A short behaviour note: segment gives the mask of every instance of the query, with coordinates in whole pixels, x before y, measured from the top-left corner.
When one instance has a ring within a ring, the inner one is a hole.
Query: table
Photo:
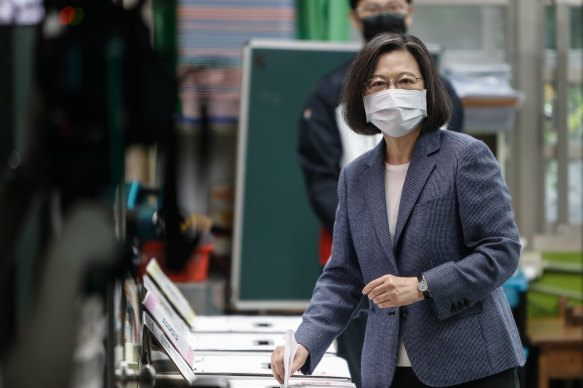
[[[537,318],[528,320],[527,331],[531,346],[538,347],[539,351],[538,362],[538,388],[549,388],[549,379],[577,379],[583,377],[583,326],[567,326],[564,322],[564,318]]]

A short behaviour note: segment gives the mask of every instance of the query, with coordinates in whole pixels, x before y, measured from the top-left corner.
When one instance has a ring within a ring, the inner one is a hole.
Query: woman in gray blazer
[[[330,344],[345,329],[363,293],[368,296],[370,304],[361,365],[363,387],[518,387],[515,368],[525,363],[524,353],[511,312],[501,286],[515,271],[519,262],[520,245],[509,193],[496,160],[485,144],[467,135],[439,129],[449,118],[451,103],[425,46],[419,39],[407,34],[382,34],[368,42],[354,60],[345,82],[342,99],[346,121],[354,132],[365,135],[383,133],[383,139],[376,148],[359,157],[342,170],[338,187],[339,203],[336,214],[331,257],[316,285],[310,304],[295,335],[298,347],[291,370],[311,374]],[[276,380],[283,382],[283,348],[279,347],[272,353],[272,369]]]

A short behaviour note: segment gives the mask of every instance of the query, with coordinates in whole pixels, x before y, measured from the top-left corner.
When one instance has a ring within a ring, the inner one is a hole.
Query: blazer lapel
[[[385,157],[385,142],[384,138],[375,148],[368,161],[369,169],[363,177],[364,189],[368,207],[372,218],[375,231],[385,253],[396,270],[397,267],[390,238],[385,195],[385,181],[384,177],[385,171],[384,165]]]
[[[426,182],[435,166],[435,162],[427,156],[438,149],[440,136],[439,131],[421,134],[416,142],[411,161],[407,173],[402,192],[393,245],[397,246],[400,237],[411,212]]]

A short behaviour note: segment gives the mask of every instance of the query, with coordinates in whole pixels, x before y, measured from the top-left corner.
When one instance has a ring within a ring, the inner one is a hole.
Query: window
[[[545,223],[548,231],[560,227],[581,225],[583,220],[583,166],[582,157],[583,135],[583,96],[581,56],[583,47],[581,20],[582,6],[561,4],[559,5],[546,5],[545,10],[546,32],[545,43],[544,118],[544,144],[545,174],[544,178],[545,196]]]
[[[439,44],[443,47],[445,55],[453,61],[466,63],[473,62],[481,63],[485,60],[489,62],[505,62],[506,38],[507,24],[506,7],[497,5],[467,5],[425,5],[416,3],[411,33],[417,36],[426,43]]]

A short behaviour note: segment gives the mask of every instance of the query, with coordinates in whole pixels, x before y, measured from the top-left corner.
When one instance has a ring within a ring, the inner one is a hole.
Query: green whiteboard
[[[277,41],[251,40],[243,49],[243,79],[239,125],[232,271],[231,275],[232,303],[236,310],[292,310],[306,308],[321,270],[318,261],[319,222],[310,206],[297,154],[298,124],[303,106],[311,89],[320,77],[353,58],[359,47],[355,44],[302,41]]]

